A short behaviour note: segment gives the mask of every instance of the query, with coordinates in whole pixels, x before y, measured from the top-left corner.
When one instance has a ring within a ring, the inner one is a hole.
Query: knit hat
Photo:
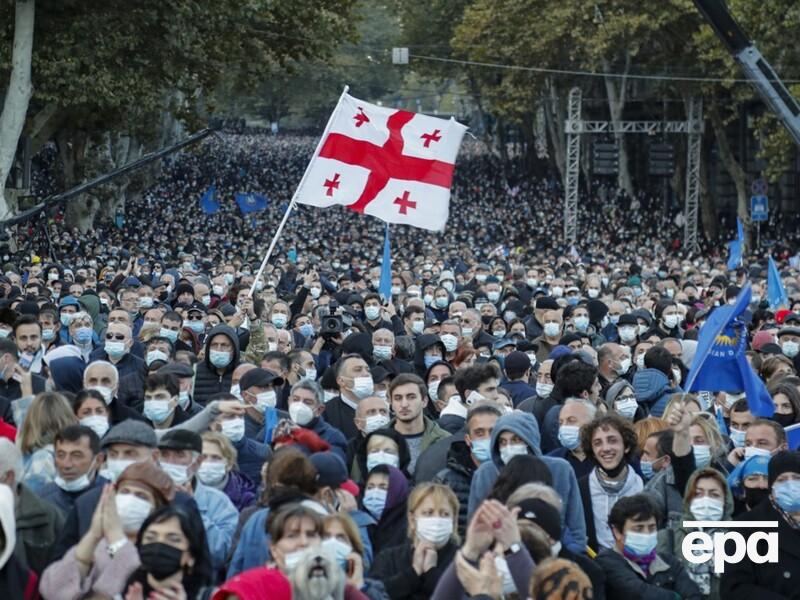
[[[738,497],[744,496],[744,480],[751,475],[768,475],[768,470],[770,457],[759,455],[750,458],[738,464],[727,477],[727,483],[733,494]]]
[[[778,476],[784,473],[789,472],[800,474],[800,451],[782,451],[772,456],[769,462],[768,473],[768,483],[770,489]]]
[[[540,527],[553,539],[557,541],[561,539],[562,532],[561,529],[559,511],[549,503],[539,498],[528,498],[519,503],[520,512],[518,512],[517,519],[524,519],[534,523]]]
[[[125,469],[124,469],[117,479],[116,484],[117,490],[126,481],[135,483],[150,490],[155,496],[160,506],[168,504],[174,497],[175,492],[173,480],[160,468],[153,461],[147,461],[133,463]]]

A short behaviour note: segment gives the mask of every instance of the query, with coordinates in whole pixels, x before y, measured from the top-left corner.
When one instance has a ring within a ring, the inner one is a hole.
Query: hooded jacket
[[[514,412],[503,416],[496,422],[491,439],[491,460],[482,464],[474,474],[469,496],[468,519],[470,519],[478,507],[488,495],[503,465],[498,445],[499,435],[506,431],[513,432],[524,441],[533,455],[538,457],[547,465],[553,477],[553,487],[562,499],[561,523],[562,529],[569,530],[568,538],[564,542],[573,552],[581,553],[585,551],[587,540],[583,506],[581,502],[577,479],[572,468],[566,460],[554,457],[543,456],[540,447],[540,436],[538,424],[533,416],[527,413]]]
[[[239,362],[240,353],[239,344],[239,339],[234,329],[226,325],[218,325],[210,330],[205,339],[204,350],[204,360],[197,364],[192,397],[201,405],[205,405],[210,397],[218,393],[226,393],[230,391],[232,375]],[[221,376],[210,361],[210,341],[218,334],[223,334],[229,339],[233,347],[231,362],[226,366]]]
[[[374,554],[376,558],[383,549],[401,545],[407,541],[407,501],[410,490],[409,482],[399,469],[388,466],[389,480],[386,504],[378,522],[368,527],[369,536],[371,541]]]
[[[469,446],[463,441],[456,441],[451,444],[447,459],[447,467],[437,474],[434,481],[446,485],[454,492],[459,501],[458,529],[461,536],[466,532],[468,503],[471,482],[474,474],[478,467],[473,460]]]
[[[433,346],[438,345],[442,357],[446,356],[446,350],[438,335],[432,334],[422,334],[416,338],[416,347],[414,361],[414,366],[417,374],[423,378],[428,369],[424,363],[424,359],[425,351]]]
[[[658,369],[647,368],[636,372],[633,378],[633,386],[636,397],[640,405],[644,405],[649,408],[650,416],[658,417],[662,416],[672,394],[677,392],[681,392],[680,388],[672,388],[666,375]]]
[[[658,540],[657,553],[662,554],[669,554],[674,556],[682,562],[691,579],[697,584],[701,591],[708,600],[720,600],[720,576],[713,573],[713,560],[702,564],[693,564],[684,558],[681,550],[684,538],[689,534],[701,529],[684,527],[679,523],[672,527],[661,529],[658,533]],[[687,491],[683,499],[683,506],[682,521],[701,520],[691,513],[690,507],[696,482],[700,477],[710,477],[719,482],[725,493],[722,520],[730,520],[734,509],[733,495],[728,487],[725,479],[716,469],[706,468],[695,471],[690,478],[686,487]],[[702,530],[713,535],[714,530],[706,528]]]

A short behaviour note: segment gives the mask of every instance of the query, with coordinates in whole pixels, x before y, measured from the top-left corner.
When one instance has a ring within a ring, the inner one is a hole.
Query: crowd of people
[[[727,600],[800,598],[800,454],[791,441],[800,420],[800,262],[793,232],[785,234],[775,255],[789,302],[769,307],[766,263],[758,255],[731,271],[712,242],[700,256],[682,252],[675,214],[644,194],[634,200],[601,187],[584,200],[578,245],[563,246],[558,184],[509,176],[475,143],[467,143],[459,160],[448,228],[441,233],[392,226],[391,298],[379,295],[383,223],[340,209],[297,208],[262,279],[254,279],[263,253],[313,150],[313,138],[225,134],[171,160],[155,187],[125,207],[124,219],[98,224],[85,235],[53,223],[16,230],[0,279],[0,594],[10,600],[107,598],[168,600],[533,598]],[[775,409],[769,419],[752,413],[752,398],[722,378],[716,389],[688,392],[685,384],[705,321],[745,290],[751,301],[739,317],[749,367],[764,381]],[[740,553],[715,545],[686,553],[697,533],[745,532],[752,521],[777,521],[777,539]],[[271,203],[253,222],[239,213],[232,194],[241,191],[265,194]],[[214,184],[222,209],[208,216],[197,200]]]

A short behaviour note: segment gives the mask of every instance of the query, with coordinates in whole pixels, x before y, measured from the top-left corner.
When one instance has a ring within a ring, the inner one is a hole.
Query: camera
[[[323,335],[335,335],[343,333],[352,326],[353,319],[351,315],[347,313],[343,313],[342,315],[330,315],[321,318],[320,325],[320,333]]]

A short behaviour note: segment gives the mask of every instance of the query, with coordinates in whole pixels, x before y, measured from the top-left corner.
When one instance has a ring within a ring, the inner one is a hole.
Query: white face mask
[[[116,503],[117,509],[123,528],[126,533],[133,533],[138,532],[144,522],[154,507],[148,502],[132,494],[125,493],[116,495]]]
[[[452,518],[438,517],[416,517],[416,533],[418,537],[425,541],[429,542],[435,546],[440,547],[444,545],[451,537],[453,533],[453,522]]]
[[[255,407],[259,412],[264,413],[267,408],[274,408],[276,404],[276,391],[266,391],[256,395],[256,402]]]
[[[182,485],[189,480],[188,466],[161,462],[160,466],[163,471],[168,474],[176,485]]]
[[[221,432],[233,443],[239,442],[245,436],[245,421],[243,417],[236,418],[222,421],[221,426]]]
[[[618,329],[620,340],[624,343],[628,343],[632,341],[636,338],[637,334],[637,327],[633,326],[623,326]]]
[[[747,446],[745,449],[745,461],[755,456],[761,456],[769,458],[773,454],[768,450],[759,448],[752,446]]]
[[[550,383],[537,382],[535,387],[537,395],[542,398],[548,398],[554,388],[554,384]]]
[[[644,359],[645,357],[645,353],[641,353],[636,356],[635,363],[638,369],[641,369],[639,370],[645,369]]]
[[[616,371],[618,375],[624,375],[631,368],[632,362],[630,358],[625,358],[620,361],[619,366]]]
[[[399,456],[383,451],[378,451],[367,454],[367,470],[371,471],[375,466],[383,464],[398,468],[399,468]]]
[[[90,428],[101,438],[105,435],[109,428],[109,423],[108,418],[102,415],[91,415],[81,419],[80,424]]]
[[[381,414],[366,416],[364,430],[365,436],[379,429],[383,428],[389,424],[390,420],[388,416]]]
[[[103,475],[112,482],[116,481],[124,470],[129,466],[137,462],[133,460],[117,459],[110,459],[106,461],[105,468]]]
[[[363,399],[373,394],[374,386],[371,376],[365,376],[363,377],[355,377],[354,380],[352,393],[359,399]]]
[[[444,334],[441,336],[441,340],[447,352],[453,352],[457,349],[458,343],[458,339],[455,335],[449,334]]]
[[[499,575],[502,575],[503,587],[503,594],[506,596],[516,593],[516,587],[505,557],[501,556],[495,556],[495,567]]]
[[[206,460],[199,466],[197,473],[198,478],[203,484],[211,486],[218,486],[225,478],[227,471],[226,465],[224,461],[210,461]]]
[[[302,402],[292,402],[289,406],[288,410],[291,420],[296,424],[303,427],[309,424],[314,418],[314,412],[309,406]]]
[[[677,326],[680,318],[679,315],[673,314],[664,316],[663,321],[666,328],[671,330]]]
[[[87,472],[72,480],[65,480],[58,474],[54,479],[54,483],[65,492],[79,492],[88,488],[92,482]],[[90,466],[90,472],[93,467]]]
[[[506,464],[515,456],[528,454],[528,447],[524,444],[508,444],[500,449],[500,456],[503,463]]]
[[[724,511],[724,506],[722,501],[711,497],[694,498],[690,504],[690,511],[695,518],[699,520],[703,520],[718,521],[722,519]]]
[[[104,386],[94,386],[86,389],[92,389],[98,392],[102,395],[104,400],[107,405],[110,404],[113,399],[113,391],[111,388]]]

